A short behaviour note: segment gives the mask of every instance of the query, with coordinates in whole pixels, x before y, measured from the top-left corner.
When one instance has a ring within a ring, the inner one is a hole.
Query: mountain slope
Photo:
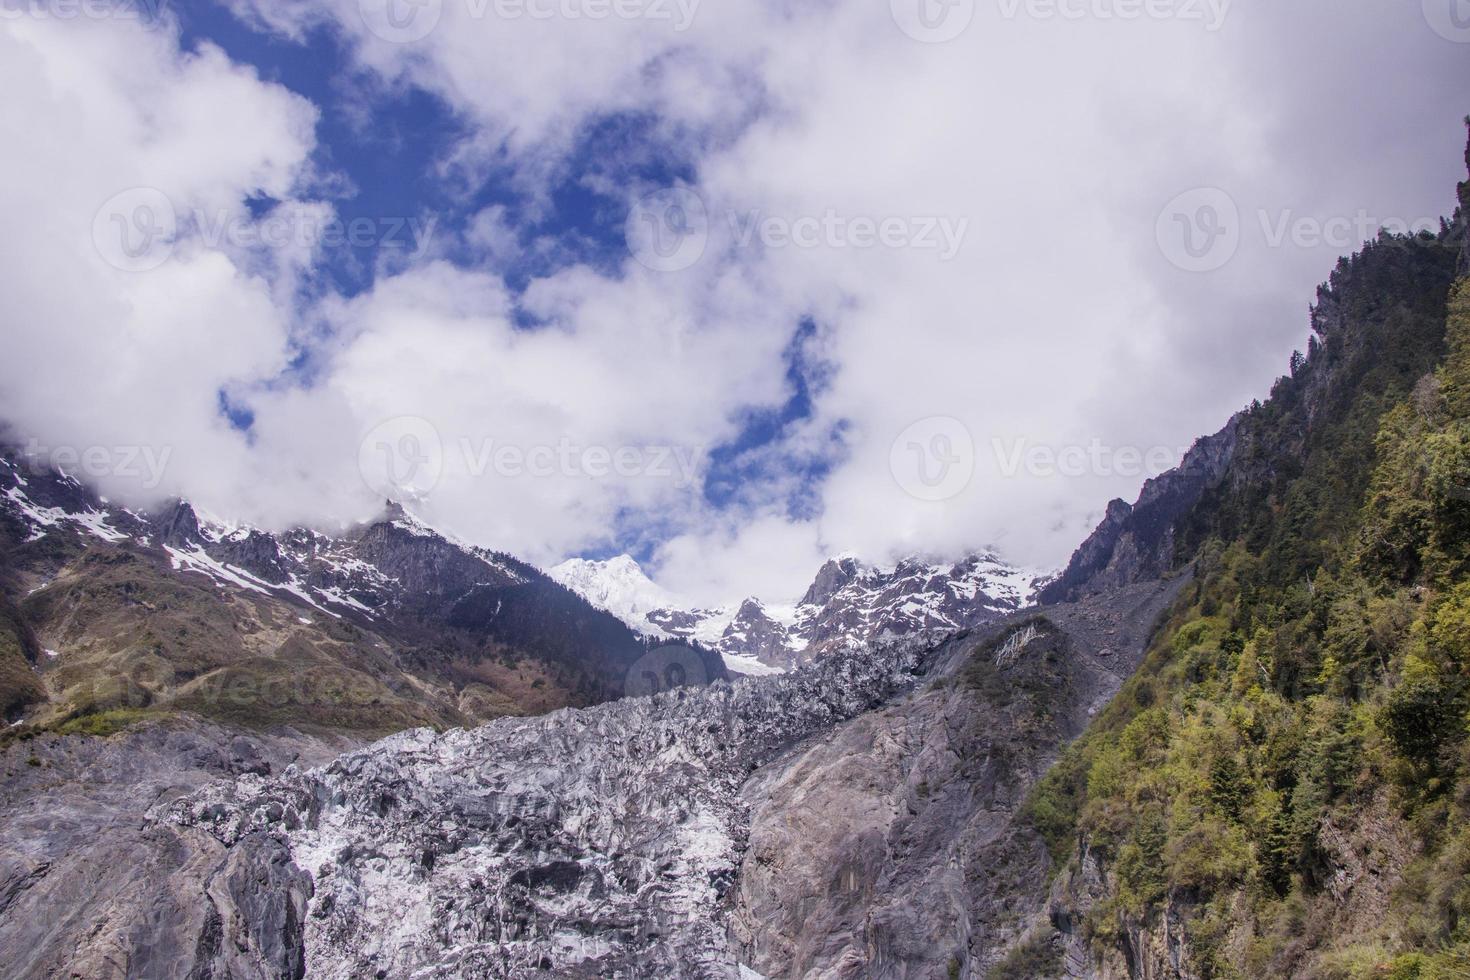
[[[503,715],[590,704],[620,696],[653,646],[618,621],[511,556],[457,545],[392,505],[380,519],[333,536],[299,528],[279,535],[202,519],[183,502],[149,515],[112,507],[69,476],[36,468],[9,451],[0,457],[0,583],[6,598],[0,633],[0,695],[11,721],[23,714],[42,725],[123,723],[143,712],[191,711],[228,722],[258,726],[290,724],[380,733],[421,725],[469,724]],[[718,656],[686,648],[695,681],[725,676]]]
[[[1067,962],[1099,975],[1195,978],[1272,976],[1445,978],[1470,976],[1470,754],[1470,627],[1470,339],[1470,279],[1463,277],[1470,184],[1462,184],[1458,217],[1440,236],[1382,237],[1339,265],[1314,306],[1312,347],[1266,401],[1234,421],[1231,459],[1168,510],[1160,535],[1133,514],[1115,515],[1074,561],[1066,587],[1085,591],[1118,566],[1097,556],[1127,536],[1158,543],[1158,568],[1193,563],[1197,579],[1176,605],[1138,674],[1048,777],[1029,803],[1030,826],[1047,840],[1060,873],[1012,958],[1053,965],[1025,975],[1068,975]]]

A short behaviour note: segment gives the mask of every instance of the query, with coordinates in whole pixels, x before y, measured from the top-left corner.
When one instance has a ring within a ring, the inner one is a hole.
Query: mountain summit
[[[1035,574],[1011,566],[994,554],[978,554],[950,564],[911,557],[889,568],[865,564],[853,557],[835,558],[824,564],[801,599],[789,604],[752,597],[710,609],[681,601],[649,579],[635,560],[625,555],[603,561],[573,559],[550,570],[548,574],[596,606],[614,614],[632,628],[650,637],[688,639],[719,650],[732,670],[756,674],[788,669],[829,652],[884,637],[967,628],[1000,618],[1028,605],[1034,591]]]

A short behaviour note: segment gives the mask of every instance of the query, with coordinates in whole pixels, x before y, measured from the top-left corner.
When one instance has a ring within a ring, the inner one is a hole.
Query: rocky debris
[[[473,730],[410,730],[323,763],[331,745],[293,735],[241,738],[203,723],[173,722],[106,739],[41,737],[7,748],[0,853],[0,971],[7,975],[321,977],[736,977],[745,966],[768,976],[945,976],[953,964],[972,977],[1008,937],[1006,916],[1044,904],[1044,848],[1013,820],[1027,788],[1130,671],[1157,612],[1178,587],[1171,582],[954,634],[921,633],[827,656],[786,675],[691,687],[533,718],[505,718]],[[674,664],[661,661],[649,669],[666,688]]]
[[[752,771],[795,742],[889,701],[912,687],[929,656],[925,642],[911,638],[856,655],[837,655],[790,675],[691,688],[533,719],[505,719],[471,731],[402,733],[318,769],[213,785],[168,807],[172,826],[205,828],[227,849],[231,866],[263,882],[273,875],[290,885],[256,913],[268,919],[273,937],[293,920],[299,895],[307,895],[303,951],[313,977],[493,976],[734,977],[737,965],[722,917],[746,838],[746,809],[739,790]],[[310,885],[278,867],[282,847]]]

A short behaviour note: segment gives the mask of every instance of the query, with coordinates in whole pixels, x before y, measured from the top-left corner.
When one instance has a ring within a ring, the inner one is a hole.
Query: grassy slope
[[[1188,520],[1182,557],[1198,559],[1198,578],[1128,686],[1034,793],[1028,812],[1062,868],[1085,842],[1112,872],[1110,893],[1085,923],[1097,955],[1115,957],[1127,931],[1157,925],[1165,909],[1185,919],[1189,969],[1203,977],[1286,976],[1437,978],[1470,976],[1470,752],[1466,746],[1470,640],[1470,280],[1460,280],[1446,301],[1455,242],[1395,239],[1380,241],[1340,268],[1323,302],[1348,327],[1251,413],[1231,476]]]

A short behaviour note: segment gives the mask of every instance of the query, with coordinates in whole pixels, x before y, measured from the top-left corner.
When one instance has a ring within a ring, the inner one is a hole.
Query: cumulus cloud
[[[1313,285],[1379,221],[1432,219],[1451,207],[1467,85],[1465,47],[1435,33],[1416,8],[1311,2],[1154,5],[1175,16],[1120,20],[1109,4],[978,3],[969,27],[946,43],[924,43],[901,30],[887,4],[633,4],[643,16],[591,18],[582,6],[442,2],[426,33],[393,36],[372,2],[231,2],[259,28],[310,45],[315,30],[337,31],[373,84],[359,90],[365,112],[382,90],[424,89],[451,105],[468,130],[437,176],[463,190],[505,180],[532,213],[544,213],[586,127],[621,112],[655,119],[645,152],[667,148],[692,175],[651,217],[695,222],[697,249],[649,255],[644,245],[610,265],[566,264],[514,290],[504,277],[528,242],[503,205],[466,220],[459,265],[442,248],[382,270],[366,293],[303,300],[294,278],[311,270],[313,252],[210,247],[185,233],[170,262],[144,275],[107,268],[90,243],[95,208],[117,190],[144,183],[179,201],[232,209],[261,196],[311,211],[314,107],[209,49],[182,55],[172,34],[98,25],[82,32],[34,22],[0,24],[8,88],[37,94],[0,107],[7,171],[28,176],[0,190],[6,235],[7,333],[27,366],[4,368],[0,414],[50,440],[151,439],[179,446],[169,489],[259,522],[352,520],[378,504],[358,475],[363,438],[423,454],[424,516],[462,536],[546,563],[582,551],[644,545],[663,584],[705,600],[797,594],[826,554],[949,556],[988,545],[1035,567],[1062,562],[1112,496],[1132,497],[1143,479],[1268,386],[1304,337]],[[726,500],[700,492],[714,451],[791,401],[801,387],[806,405],[741,455],[741,481]],[[254,412],[249,438],[220,418],[221,389]],[[594,181],[639,216],[649,185],[610,186]],[[797,364],[791,346],[802,322],[813,324]]]
[[[248,197],[289,198],[311,151],[316,113],[311,104],[228,60],[216,47],[182,54],[170,33],[127,22],[11,16],[0,22],[0,82],[9,94],[0,113],[0,213],[5,221],[0,247],[6,353],[0,364],[0,418],[51,447],[149,446],[180,461],[155,492],[218,492],[252,469],[245,439],[218,416],[219,392],[228,386],[276,377],[290,358],[290,326],[265,277],[246,275],[226,253],[200,244],[195,216],[246,215]],[[141,489],[125,477],[102,481],[106,490],[137,495]]]

